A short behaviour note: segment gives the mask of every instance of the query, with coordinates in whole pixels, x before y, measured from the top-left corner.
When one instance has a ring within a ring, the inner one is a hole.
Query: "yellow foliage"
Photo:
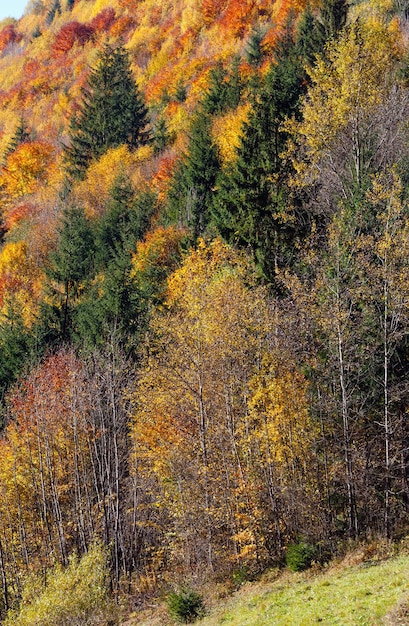
[[[173,226],[167,227],[159,227],[152,232],[148,233],[144,241],[137,242],[137,248],[132,260],[132,268],[130,277],[135,279],[155,268],[163,268],[169,271],[174,269],[178,254],[179,245],[182,239],[186,234],[184,230]]]
[[[243,133],[243,125],[247,120],[251,108],[249,104],[244,104],[239,106],[236,110],[230,111],[224,115],[214,119],[212,127],[212,132],[213,140],[218,148],[219,154],[224,165],[228,164],[235,160],[237,147],[239,147],[241,138]]]
[[[46,585],[34,578],[28,579],[23,591],[22,604],[18,611],[10,611],[5,621],[5,626],[67,626],[74,623],[80,624],[100,624],[109,622],[113,614],[108,599],[108,587],[109,577],[107,548],[95,542],[80,560],[73,554],[69,564],[65,569],[57,565],[48,573]]]
[[[38,266],[28,253],[28,248],[26,242],[21,241],[17,242],[9,242],[4,245],[0,253],[0,318],[7,318],[16,306],[22,315],[24,323],[29,326],[33,323],[35,314],[42,294],[42,283],[44,278]]]
[[[7,158],[6,163],[0,174],[0,183],[3,187],[5,194],[11,198],[16,198],[28,194],[34,193],[40,184],[46,182],[49,177],[54,155],[54,148],[44,142],[28,142],[20,145]]]
[[[311,450],[311,445],[314,439],[314,427],[309,413],[307,380],[297,371],[289,368],[283,363],[278,360],[274,361],[271,355],[265,360],[261,371],[254,376],[251,382],[252,395],[249,401],[250,412],[253,419],[258,426],[258,436],[260,440],[260,445],[264,451],[277,466],[285,465],[287,469],[293,468],[295,464],[306,469]]]
[[[384,24],[356,24],[342,33],[340,39],[329,44],[326,57],[318,58],[316,65],[309,70],[312,84],[308,92],[303,108],[303,118],[300,123],[290,122],[289,127],[304,147],[305,151],[303,162],[295,164],[298,170],[305,176],[305,163],[308,162],[308,172],[312,177],[320,159],[331,147],[341,130],[350,125],[354,141],[359,141],[360,125],[370,117],[372,111],[384,101],[391,88],[394,68],[397,53],[396,42]]]
[[[131,177],[132,171],[136,166],[140,158],[135,154],[131,153],[126,145],[122,145],[117,148],[113,148],[109,150],[97,161],[91,164],[87,171],[85,179],[75,186],[74,193],[78,203],[83,205],[88,216],[94,217],[103,213],[107,202],[112,185],[116,177],[121,176]]]
[[[194,31],[198,31],[203,24],[203,19],[200,0],[185,0],[183,5],[183,9],[181,19],[181,28],[182,34],[190,29]]]

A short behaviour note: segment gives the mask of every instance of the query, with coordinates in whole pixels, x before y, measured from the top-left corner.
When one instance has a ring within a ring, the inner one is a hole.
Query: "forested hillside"
[[[205,581],[261,572],[267,565],[283,563],[289,547],[302,542],[314,560],[328,560],[344,542],[372,537],[399,538],[409,531],[409,3],[405,0],[161,0],[31,0],[22,19],[0,22],[0,614],[7,624],[116,623],[112,600],[133,607],[151,595],[187,584],[200,588]]]

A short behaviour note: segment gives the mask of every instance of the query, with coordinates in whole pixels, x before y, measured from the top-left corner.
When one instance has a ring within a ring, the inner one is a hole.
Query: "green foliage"
[[[258,27],[251,33],[246,49],[246,57],[248,62],[256,67],[260,66],[263,60],[264,55],[263,44],[262,44],[265,34],[262,29]]]
[[[31,138],[28,128],[23,116],[21,116],[17,127],[4,153],[3,158],[4,159],[11,153],[15,151],[20,144],[30,140]]]
[[[25,327],[20,313],[17,308],[12,307],[8,319],[2,321],[0,325],[0,406],[4,399],[4,395],[10,387],[18,378],[28,364],[33,347],[34,339],[29,330]]]
[[[114,183],[110,192],[110,199],[105,212],[95,225],[94,229],[95,233],[96,265],[97,269],[105,269],[113,259],[119,255],[125,254],[129,257],[135,248],[135,243],[143,238],[146,232],[156,204],[156,198],[154,194],[148,191],[137,196],[131,184],[126,179],[118,178]]]
[[[95,256],[95,273],[91,276],[84,296],[76,308],[74,319],[75,328],[74,333],[76,341],[89,346],[102,345],[113,328],[120,332],[124,342],[135,342],[144,324],[145,314],[136,282],[130,277],[132,254],[135,250],[137,241],[142,239],[148,227],[150,218],[156,205],[156,197],[151,193],[147,192],[136,197],[131,185],[126,180],[117,180],[111,191],[111,199],[106,212],[94,226]]]
[[[174,591],[169,594],[167,602],[170,614],[177,621],[183,623],[192,623],[197,619],[205,615],[205,608],[202,596],[193,590],[184,587],[177,592]]]
[[[209,223],[216,177],[220,167],[220,163],[216,149],[211,136],[211,118],[203,112],[199,112],[194,119],[190,133],[189,144],[187,153],[182,160],[174,178],[169,195],[169,206],[170,214],[190,228],[194,239],[204,234]]]
[[[187,90],[186,86],[183,81],[181,81],[177,84],[174,96],[176,102],[182,103],[186,101],[187,94]]]
[[[77,207],[68,207],[64,213],[59,235],[59,239],[57,247],[50,259],[50,265],[47,269],[51,289],[52,304],[44,304],[39,332],[46,344],[57,343],[67,340],[71,334],[75,304],[81,293],[84,283],[90,275],[94,266],[95,246],[93,232],[83,210]]]
[[[109,579],[107,561],[107,550],[101,545],[96,543],[90,549],[80,560],[73,554],[67,567],[56,566],[48,573],[46,585],[42,586],[39,580],[34,579],[28,580],[23,590],[21,606],[18,611],[10,611],[4,622],[5,626],[97,626],[107,624],[109,618],[111,624],[117,623],[113,620],[113,612],[109,602],[108,589]]]
[[[110,148],[125,144],[134,149],[149,141],[148,122],[148,111],[134,81],[127,52],[123,48],[106,45],[99,55],[97,66],[91,70],[87,87],[83,92],[78,111],[71,120],[69,131],[70,143],[65,152],[67,172],[72,178],[83,179],[86,170],[92,160],[100,157]]]
[[[237,56],[232,63],[231,71],[227,71],[220,62],[211,70],[209,85],[201,106],[205,112],[211,115],[221,114],[230,109],[236,108],[240,102],[244,86],[242,77],[240,75],[240,60]]]
[[[168,130],[166,122],[163,116],[159,116],[156,120],[154,124],[153,131],[153,142],[155,154],[159,154],[172,142],[172,137]]]
[[[335,38],[345,25],[346,23],[349,5],[348,0],[327,0],[323,2],[320,17],[320,27],[324,41]]]
[[[294,572],[304,571],[310,567],[316,552],[315,547],[303,541],[288,545],[286,553],[286,564],[289,569]]]
[[[297,54],[303,59],[308,66],[313,65],[316,59],[316,54],[321,54],[325,44],[325,33],[323,32],[322,25],[314,15],[308,5],[301,17],[298,26],[296,36],[296,41],[295,45]]]
[[[273,280],[278,267],[289,263],[294,253],[294,245],[298,237],[303,236],[304,218],[291,208],[292,201],[287,184],[292,165],[282,157],[288,137],[282,126],[284,118],[298,114],[299,104],[303,89],[304,68],[295,52],[295,47],[291,40],[285,39],[281,45],[279,62],[271,67],[263,83],[259,86],[253,86],[253,110],[244,131],[244,135],[237,152],[237,160],[229,169],[222,172],[217,181],[212,213],[214,224],[220,233],[227,241],[252,249],[256,260],[262,272],[269,280]]]

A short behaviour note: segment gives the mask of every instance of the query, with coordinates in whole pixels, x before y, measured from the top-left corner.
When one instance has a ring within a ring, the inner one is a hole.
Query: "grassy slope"
[[[330,568],[319,574],[291,574],[287,572],[275,578],[273,571],[257,583],[247,583],[231,598],[220,601],[211,611],[207,617],[196,623],[201,626],[214,626],[218,625],[235,626],[311,626],[315,624],[325,624],[333,626],[363,625],[367,626],[409,624],[409,613],[404,609],[409,596],[409,556],[402,555],[382,562],[368,561],[354,566]],[[137,623],[140,626],[163,625],[173,623],[166,617],[163,608],[156,615],[144,616],[139,615],[136,621],[130,621],[129,626]]]

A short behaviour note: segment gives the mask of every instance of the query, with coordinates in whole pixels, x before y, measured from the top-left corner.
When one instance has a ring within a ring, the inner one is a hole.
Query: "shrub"
[[[203,600],[200,594],[188,588],[183,588],[178,592],[171,592],[168,597],[168,606],[170,614],[176,621],[184,623],[193,623],[197,618],[205,616],[205,608]]]
[[[311,566],[312,561],[315,555],[315,547],[301,540],[300,542],[288,545],[286,555],[286,564],[289,569],[294,572],[303,571]]]
[[[80,559],[72,555],[69,565],[65,568],[57,565],[49,573],[46,586],[42,586],[40,580],[34,579],[28,580],[23,591],[22,604],[18,612],[10,611],[5,621],[5,626],[99,626],[107,623],[108,619],[112,619],[112,608],[109,601],[108,592],[108,584],[107,551],[101,544],[94,544],[87,553]]]

